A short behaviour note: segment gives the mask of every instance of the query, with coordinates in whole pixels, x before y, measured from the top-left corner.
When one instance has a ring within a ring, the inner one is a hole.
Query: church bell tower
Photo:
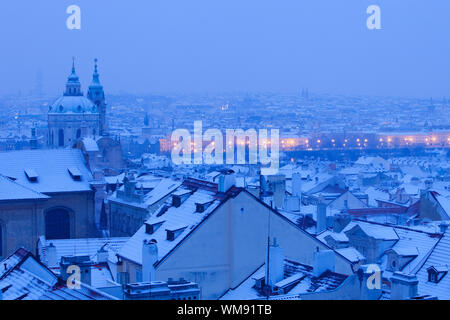
[[[104,91],[99,79],[98,67],[97,65],[98,59],[94,59],[95,64],[92,83],[89,87],[87,95],[88,99],[92,101],[97,107],[99,113],[100,123],[99,125],[100,129],[100,136],[107,132],[106,119],[106,107],[105,96]]]

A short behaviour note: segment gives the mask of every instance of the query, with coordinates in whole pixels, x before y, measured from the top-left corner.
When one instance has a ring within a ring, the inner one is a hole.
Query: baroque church
[[[49,107],[48,116],[48,144],[50,148],[64,148],[76,146],[77,141],[86,137],[100,137],[106,133],[106,105],[103,87],[100,82],[96,58],[95,63],[93,78],[86,97],[83,95],[79,78],[76,73],[74,60],[71,73],[68,78],[64,94],[59,98]]]

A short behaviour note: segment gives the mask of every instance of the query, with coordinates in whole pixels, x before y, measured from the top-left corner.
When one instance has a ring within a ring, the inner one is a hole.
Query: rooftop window
[[[428,282],[437,283],[438,283],[445,277],[448,272],[448,266],[440,265],[438,266],[433,266],[427,269],[428,275]]]
[[[166,229],[167,235],[167,240],[170,241],[174,241],[186,228],[186,226],[183,227],[182,227],[171,229]]]
[[[71,176],[73,180],[77,181],[81,181],[82,174],[81,173],[79,169],[75,167],[71,167],[69,168],[68,169],[69,173]]]
[[[145,223],[145,232],[148,234],[152,234],[165,222],[163,221],[157,221],[159,222],[149,223]]]
[[[25,169],[24,170],[25,174],[30,182],[37,182],[38,180],[38,176],[37,172],[33,169],[27,168]]]

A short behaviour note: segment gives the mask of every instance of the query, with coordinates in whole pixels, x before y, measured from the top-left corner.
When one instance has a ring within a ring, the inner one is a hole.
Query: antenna
[[[267,254],[266,273],[266,297],[268,301],[269,299],[271,290],[270,285],[270,239],[271,221],[270,216],[271,218],[271,209],[273,209],[273,202],[271,199],[270,204],[270,208],[268,211],[268,228],[267,247]]]

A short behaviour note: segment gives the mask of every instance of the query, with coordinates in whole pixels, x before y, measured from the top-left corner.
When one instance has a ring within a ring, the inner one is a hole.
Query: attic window
[[[77,181],[81,181],[82,174],[81,173],[79,169],[74,167],[70,167],[72,168],[68,168],[69,173],[71,176],[73,180]]]
[[[427,269],[428,275],[428,282],[437,283],[438,283],[445,277],[448,272],[448,267],[446,266],[433,266]]]
[[[202,213],[210,206],[212,202],[206,202],[204,203],[196,203],[196,212],[198,213]]]
[[[180,207],[181,205],[181,197],[177,195],[174,195],[172,198],[172,205],[175,207]]]
[[[183,202],[191,195],[191,191],[187,190],[182,190],[172,195],[172,205],[177,208],[180,207]]]
[[[38,180],[38,176],[37,172],[33,169],[31,169],[27,168],[29,169],[24,169],[25,175],[26,173],[27,179],[31,182],[37,182]]]
[[[185,227],[179,227],[181,228],[171,229],[166,229],[167,235],[167,240],[169,241],[173,241],[187,228]]]
[[[165,222],[163,221],[157,221],[159,222],[149,223],[145,223],[145,231],[146,233],[151,235],[152,234]]]

